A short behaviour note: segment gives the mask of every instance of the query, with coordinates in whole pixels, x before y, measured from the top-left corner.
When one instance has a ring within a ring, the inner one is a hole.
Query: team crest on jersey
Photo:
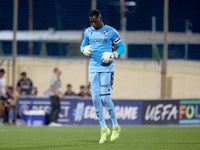
[[[88,32],[92,35],[93,34],[93,30],[88,30]]]
[[[108,33],[108,31],[106,29],[104,32],[105,37]]]

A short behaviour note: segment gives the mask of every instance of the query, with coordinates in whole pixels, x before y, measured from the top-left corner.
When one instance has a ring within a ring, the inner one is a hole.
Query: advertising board
[[[200,124],[200,100],[198,99],[194,100],[180,100],[179,113],[179,124]]]
[[[178,124],[178,117],[179,101],[177,100],[146,100],[148,101],[143,101],[143,111],[142,120],[142,124]]]
[[[98,125],[99,123],[97,118],[96,115],[93,104],[91,99],[74,98],[74,99],[66,98],[68,99],[61,100],[61,110],[59,115],[58,122],[62,124],[83,125]],[[141,124],[142,112],[142,101],[136,100],[113,100],[113,102],[115,106],[116,114],[118,121],[119,124],[124,125],[137,125]],[[23,125],[23,114],[24,110],[43,110],[48,114],[49,114],[51,110],[51,106],[49,98],[40,98],[36,97],[34,98],[24,97],[20,97],[18,98],[17,107],[16,125]],[[103,104],[104,116],[107,124],[111,126],[111,122],[110,117],[105,106]]]

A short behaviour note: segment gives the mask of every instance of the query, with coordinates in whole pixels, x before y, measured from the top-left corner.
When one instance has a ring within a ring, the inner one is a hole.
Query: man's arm
[[[30,89],[32,92],[33,88],[33,83],[29,78],[30,84]]]
[[[118,55],[120,55],[126,51],[125,45],[124,44],[122,40],[116,44],[117,48],[116,53],[117,51]]]
[[[116,30],[113,30],[113,35],[112,39],[114,44],[117,46],[117,50],[116,51],[112,53],[108,52],[103,53],[102,59],[101,57],[102,62],[107,63],[111,62],[114,58],[118,58],[118,56],[125,52],[126,49],[125,46],[118,33]]]
[[[19,95],[22,95],[21,91],[21,87],[19,86],[17,86],[17,91]]]
[[[6,99],[7,98],[8,98],[7,94],[3,92],[0,91],[1,96]]]
[[[6,93],[6,84],[5,80],[3,80],[1,85],[0,88],[0,93],[3,97],[4,98],[6,99],[8,97]]]
[[[18,81],[17,87],[17,91],[19,95],[22,95],[21,90],[20,81]]]
[[[55,96],[59,96],[59,93],[57,93],[52,85],[50,85],[49,90],[51,90],[54,94]]]
[[[10,95],[8,96],[12,98],[13,100],[14,98],[14,96],[12,91],[7,87],[6,92],[7,90],[7,95]]]
[[[87,35],[86,36],[87,28],[84,33],[84,35],[80,48],[81,53],[82,51],[82,50],[85,46],[89,45],[89,41]]]
[[[49,90],[51,90],[53,92],[55,96],[59,96],[59,93],[57,93],[53,86],[53,84],[54,86],[57,80],[57,77],[54,76],[51,78]]]
[[[54,95],[58,97],[59,95],[63,100],[65,96],[62,92],[59,91],[58,93],[57,93],[52,85],[50,85],[49,90],[51,90],[54,94]]]
[[[80,51],[86,56],[89,56],[91,54],[92,50],[91,44],[90,46],[89,44],[89,40],[86,34],[87,30],[85,30],[84,35],[84,37],[82,43],[80,47]]]
[[[120,55],[125,52],[126,49],[124,44],[122,40],[116,44],[117,48],[117,50],[116,51],[112,53],[108,52],[103,53],[102,60],[102,62],[107,63],[111,62],[114,58],[118,58],[118,55]]]

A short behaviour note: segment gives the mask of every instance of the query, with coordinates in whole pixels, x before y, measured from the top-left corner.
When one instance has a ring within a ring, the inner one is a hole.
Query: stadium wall
[[[119,60],[115,60],[115,65],[114,88],[112,98],[133,99],[155,99],[160,98],[160,80],[161,65],[158,61],[146,60],[121,60],[117,59]],[[84,58],[83,59],[73,58],[56,58],[24,57],[18,57],[16,65],[16,82],[20,78],[20,74],[23,70],[27,72],[28,76],[32,80],[34,84],[38,89],[38,95],[41,96],[44,91],[48,89],[51,76],[52,76],[54,67],[59,67],[62,71],[61,82],[62,80],[62,86],[61,90],[63,93],[66,89],[66,84],[71,83],[73,86],[73,90],[78,94],[80,85],[87,85],[87,80],[88,76],[87,71],[88,60]],[[168,98],[200,98],[200,62],[196,61],[174,60],[168,60]],[[12,84],[12,62],[4,61],[3,65],[0,67],[4,68],[9,75],[5,76],[9,86]]]
[[[171,124],[200,124],[200,99],[157,99],[153,100],[147,99],[134,100],[134,99],[129,100],[123,99],[113,99],[114,104],[117,118],[120,125],[145,125],[154,124],[158,125]],[[61,100],[61,110],[59,115],[58,122],[62,124],[81,125],[97,125],[99,124],[92,101],[91,99],[86,99],[78,97],[67,97],[63,100]],[[49,114],[51,109],[51,105],[49,97],[18,97],[17,105],[16,110],[16,116],[15,125],[37,125],[39,119],[30,119],[33,117],[29,115],[29,121],[24,118],[24,110],[32,110],[36,111],[40,110],[44,110],[46,114],[46,124],[50,123],[49,122]],[[103,105],[104,116],[107,124],[110,125],[112,124],[107,110],[104,104]],[[40,123],[41,126],[45,123]]]

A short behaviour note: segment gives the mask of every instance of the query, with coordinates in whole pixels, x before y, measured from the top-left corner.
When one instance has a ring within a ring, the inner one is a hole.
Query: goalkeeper
[[[105,143],[107,136],[111,133],[110,129],[106,125],[103,113],[103,109],[101,101],[102,100],[106,107],[108,111],[112,121],[113,125],[112,134],[110,140],[112,141],[116,140],[119,136],[121,129],[117,122],[114,106],[110,96],[112,92],[113,87],[114,67],[114,58],[117,58],[121,54],[125,52],[125,47],[117,31],[113,28],[103,23],[101,14],[99,10],[92,10],[89,15],[89,19],[92,26],[85,30],[84,37],[80,49],[83,54],[90,57],[89,72],[89,78],[90,90],[92,95],[92,99],[99,122],[101,126],[101,137],[99,143]],[[113,53],[114,43],[117,47],[117,50]]]

